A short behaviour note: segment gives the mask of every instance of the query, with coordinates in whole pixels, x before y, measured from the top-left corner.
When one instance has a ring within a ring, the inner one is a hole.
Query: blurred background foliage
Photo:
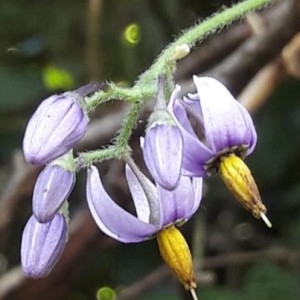
[[[88,39],[89,30],[89,7],[96,1],[57,1],[33,0],[21,1],[1,0],[0,5],[0,176],[0,190],[4,189],[12,167],[12,157],[15,150],[20,149],[25,126],[30,116],[41,101],[51,94],[78,87],[92,80],[109,80],[127,85],[132,84],[139,74],[147,68],[162,49],[187,27],[237,1],[155,0],[99,1],[101,6],[99,15],[96,19],[97,35],[95,39]],[[206,270],[212,279],[199,284],[198,292],[200,299],[226,300],[245,299],[284,299],[288,300],[299,299],[300,276],[298,256],[294,259],[295,252],[299,254],[300,229],[300,88],[299,80],[287,77],[274,91],[266,103],[255,114],[253,118],[260,138],[255,152],[247,161],[256,179],[273,225],[271,230],[264,227],[261,221],[255,220],[237,204],[218,178],[209,178],[201,210],[194,218],[201,218],[205,224],[204,242],[202,246],[204,255],[210,257],[233,252],[255,251],[275,247],[288,248],[286,261],[278,261],[268,258],[239,265],[221,266]],[[154,240],[136,245],[115,244],[111,247],[100,250],[101,245],[95,241],[82,255],[75,272],[66,280],[71,288],[63,298],[52,298],[72,300],[96,299],[96,291],[103,286],[111,286],[118,292],[153,270],[162,263]],[[0,271],[3,275],[10,268],[19,264],[19,246],[22,228],[31,211],[29,195],[13,223],[14,227],[0,250]],[[139,299],[189,299],[189,295],[183,292],[173,277],[169,277],[137,298]],[[71,213],[84,206],[84,174],[80,174],[76,188],[71,197],[73,207]],[[191,242],[193,221],[183,228]],[[96,54],[95,61],[90,59]],[[96,52],[90,51],[93,46]]]

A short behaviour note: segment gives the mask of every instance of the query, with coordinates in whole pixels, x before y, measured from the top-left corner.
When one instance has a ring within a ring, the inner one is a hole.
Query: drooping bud
[[[266,208],[263,204],[257,187],[252,175],[249,169],[242,159],[234,154],[230,154],[225,156],[221,156],[219,166],[219,173],[222,179],[228,188],[233,194],[238,201],[248,210],[250,211],[255,218],[262,218],[268,227],[272,227],[272,225],[266,216]]]
[[[86,131],[89,120],[87,115],[84,110],[84,101],[82,96],[75,92],[67,92],[60,95],[54,95],[48,98],[41,103],[31,118],[26,129],[23,142],[23,150],[26,161],[33,164],[46,164],[67,152],[74,147],[79,140],[83,137]]]
[[[153,112],[150,116],[148,121],[143,148],[144,160],[151,174],[156,182],[166,189],[172,190],[177,186],[181,172],[182,157],[183,149],[183,142],[180,130],[174,120],[167,108],[164,96],[164,78],[159,76],[157,101]]]
[[[39,175],[34,188],[32,204],[33,206],[33,212],[38,221],[43,223],[48,222],[53,218],[55,214],[60,208],[64,202],[69,196],[74,186],[76,178],[75,177],[75,166],[72,151],[70,151],[62,157],[54,161],[49,165],[47,165],[44,169]]]
[[[160,253],[163,259],[168,265],[176,274],[178,278],[182,283],[186,290],[190,290],[193,296],[195,295],[194,290],[197,286],[194,275],[192,257],[188,246],[183,236],[178,229],[174,226],[170,226],[163,229],[157,234],[157,240]]]
[[[24,273],[28,276],[34,278],[38,278],[46,276],[53,268],[61,255],[66,242],[67,232],[67,226],[64,217],[57,213],[49,223],[39,223],[34,216],[31,216],[26,225],[23,232],[21,246],[21,263]]]

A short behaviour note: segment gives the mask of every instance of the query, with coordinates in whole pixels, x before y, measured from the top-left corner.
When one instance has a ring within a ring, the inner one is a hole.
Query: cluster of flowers
[[[91,164],[87,170],[86,198],[93,218],[102,231],[116,240],[127,243],[141,242],[156,236],[160,252],[164,260],[175,272],[186,289],[193,291],[196,286],[193,270],[191,254],[183,237],[176,227],[187,221],[198,209],[202,196],[202,182],[204,178],[218,172],[228,187],[239,201],[257,218],[263,218],[267,225],[271,226],[265,215],[266,209],[262,203],[255,183],[249,170],[242,159],[253,152],[256,144],[257,136],[251,117],[244,107],[236,101],[223,84],[212,78],[194,76],[194,83],[198,92],[180,97],[180,86],[175,87],[167,107],[164,95],[164,78],[159,76],[157,100],[153,112],[149,118],[145,136],[141,141],[144,159],[154,182],[150,181],[136,166],[129,153],[123,157],[126,163],[125,173],[136,211],[136,217],[116,204],[104,189],[97,168]],[[69,92],[59,96],[55,95],[45,100],[33,115],[27,127],[24,139],[24,154],[27,161],[34,164],[47,164],[39,176],[35,186],[33,197],[33,213],[24,229],[21,248],[21,259],[24,272],[32,277],[41,277],[48,274],[62,253],[67,237],[67,225],[64,205],[74,185],[76,168],[74,162],[72,148],[84,135],[89,122],[84,105],[84,98],[76,92]]]

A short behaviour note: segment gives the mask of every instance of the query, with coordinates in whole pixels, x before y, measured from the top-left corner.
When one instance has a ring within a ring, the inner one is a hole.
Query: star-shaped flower
[[[177,187],[172,191],[164,189],[159,185],[155,185],[146,178],[136,166],[130,166],[126,165],[126,175],[136,212],[136,216],[128,212],[115,203],[104,189],[96,166],[91,166],[88,170],[86,191],[88,204],[93,217],[100,229],[106,234],[119,241],[127,243],[134,243],[148,240],[157,234],[158,240],[159,248],[163,258],[175,272],[187,289],[193,291],[196,286],[193,272],[191,256],[186,243],[183,237],[175,226],[187,221],[195,212],[200,204],[202,193],[202,179],[198,178],[190,179],[189,177],[181,176]],[[182,263],[182,267],[178,267],[178,263]],[[172,249],[172,255],[169,254]]]
[[[222,156],[227,153],[235,153],[239,156],[245,157],[253,152],[257,141],[257,134],[251,118],[248,112],[230,93],[225,86],[215,79],[207,77],[200,77],[194,76],[194,82],[197,90],[197,94],[190,94],[182,99],[179,95],[181,88],[177,86],[172,94],[169,107],[181,130],[185,144],[183,158],[183,174],[190,176],[198,176],[205,177],[216,171],[216,164],[220,156]]]
[[[262,202],[255,182],[248,168],[243,161],[245,157],[252,153],[256,145],[257,139],[256,131],[251,118],[248,112],[231,94],[223,84],[215,79],[208,77],[200,77],[194,76],[193,78],[197,93],[188,95],[184,97],[180,97],[180,86],[176,86],[172,94],[168,108],[176,120],[181,132],[184,143],[182,169],[182,174],[189,176],[195,176],[206,177],[218,171],[227,186],[233,193],[238,200],[257,218],[262,218],[270,228],[271,224],[265,215],[266,209]]]

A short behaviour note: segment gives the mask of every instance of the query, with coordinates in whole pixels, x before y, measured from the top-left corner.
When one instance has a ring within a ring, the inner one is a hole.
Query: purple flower
[[[75,172],[67,170],[62,166],[56,164],[52,165],[47,165],[44,169],[39,175],[34,188],[33,197],[33,212],[38,221],[43,223],[48,222],[53,218],[55,214],[60,208],[63,203],[69,196],[74,186],[75,182]]]
[[[41,103],[31,118],[27,126],[23,142],[23,149],[25,158],[29,163],[36,164],[46,164],[69,151],[85,134],[89,120],[82,106],[83,104],[83,99],[77,92],[67,92],[60,95],[54,95],[48,98]]]
[[[238,102],[233,97],[224,85],[215,79],[207,77],[200,77],[194,76],[193,79],[197,90],[197,94],[191,94],[181,99],[179,95],[180,89],[178,85],[173,92],[169,105],[169,109],[175,118],[181,131],[184,143],[182,170],[182,174],[190,176],[199,176],[204,177],[214,172],[220,156],[233,153],[239,156],[244,157],[252,153],[255,147],[257,139],[257,135],[251,118],[247,110]]]
[[[163,188],[159,185],[154,185],[139,171],[135,170],[135,175],[126,164],[126,175],[129,187],[134,203],[137,217],[126,211],[115,203],[106,192],[102,184],[97,168],[92,165],[88,170],[86,191],[88,204],[93,217],[100,229],[105,233],[115,239],[127,243],[133,243],[143,241],[150,238],[162,229],[171,225],[186,221],[195,213],[200,203],[202,195],[202,178],[196,178],[192,180],[188,177],[181,176],[178,185],[174,190],[170,191]]]
[[[64,217],[57,213],[49,223],[39,223],[34,216],[31,216],[26,225],[23,232],[21,246],[21,262],[24,273],[28,276],[34,278],[38,278],[46,276],[53,268],[61,255],[65,245],[67,234],[67,226]]]

